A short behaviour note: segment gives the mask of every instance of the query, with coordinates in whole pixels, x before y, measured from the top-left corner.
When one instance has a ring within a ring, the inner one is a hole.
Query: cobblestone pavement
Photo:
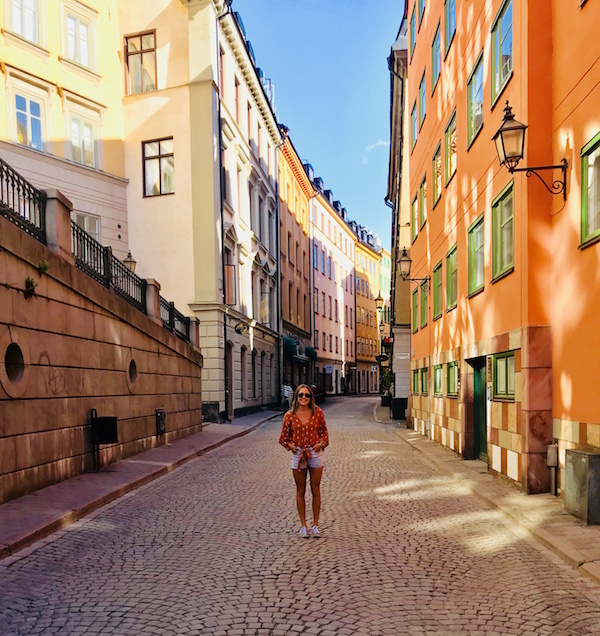
[[[272,421],[253,433],[214,450],[22,552],[23,558],[0,568],[0,634],[198,635],[295,634],[349,635],[418,634],[474,634],[565,635],[600,634],[600,588],[526,538],[498,512],[445,477],[396,435],[390,426],[372,422],[374,398],[332,399],[325,407],[331,439],[323,481],[322,539],[303,540],[296,536],[298,528],[289,456],[277,443],[280,421]]]

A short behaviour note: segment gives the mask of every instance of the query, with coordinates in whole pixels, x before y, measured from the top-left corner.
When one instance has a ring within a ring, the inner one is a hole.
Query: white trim
[[[97,50],[98,37],[97,32],[98,13],[89,7],[75,0],[62,0],[60,17],[61,23],[61,42],[62,58],[65,60],[92,72],[96,72],[98,67]],[[88,25],[88,44],[87,49],[89,65],[83,64],[80,59],[70,58],[68,54],[67,31],[67,15],[72,15],[82,22]]]
[[[73,117],[77,118],[79,121],[92,127],[93,154],[93,162],[92,166],[87,166],[97,169],[101,169],[103,163],[102,140],[102,115],[99,107],[91,108],[71,99],[68,95],[64,94],[63,105],[64,114],[65,136],[67,156],[72,162],[82,165],[88,165],[84,163],[75,161],[73,157],[72,132],[72,121]]]

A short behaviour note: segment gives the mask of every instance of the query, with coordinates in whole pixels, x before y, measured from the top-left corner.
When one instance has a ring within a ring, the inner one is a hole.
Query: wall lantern
[[[123,264],[133,273],[135,273],[136,266],[137,262],[135,260],[132,256],[131,251],[128,251],[127,257],[123,260]]]
[[[563,200],[566,201],[566,171],[568,167],[568,161],[563,158],[561,163],[557,165],[526,167],[517,167],[524,155],[525,133],[528,126],[516,120],[507,99],[501,126],[493,137],[500,164],[505,166],[511,174],[515,172],[525,172],[528,178],[533,174],[538,178],[551,194],[563,194]],[[538,173],[538,171],[560,169],[562,173],[562,179],[554,180],[550,187]]]
[[[421,286],[423,287],[425,291],[428,291],[430,278],[429,276],[422,278],[410,278],[410,273],[412,262],[404,246],[402,254],[399,260],[400,268],[400,275],[403,281],[417,282]]]
[[[382,309],[384,302],[384,300],[381,295],[380,291],[379,290],[378,295],[375,299],[376,307],[378,311]]]

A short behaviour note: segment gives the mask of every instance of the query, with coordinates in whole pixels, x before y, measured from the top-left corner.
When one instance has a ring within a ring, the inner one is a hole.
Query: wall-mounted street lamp
[[[127,257],[123,260],[123,264],[133,273],[135,273],[136,266],[137,262],[135,260],[132,256],[131,251],[128,251]]]
[[[384,303],[384,300],[381,295],[380,291],[379,290],[378,295],[375,299],[376,307],[379,312],[382,308]]]
[[[428,275],[423,278],[410,278],[410,273],[412,262],[404,246],[403,252],[399,260],[400,268],[400,273],[402,280],[412,282],[416,282],[427,291],[429,290],[429,286],[430,276]]]
[[[525,172],[528,178],[533,174],[538,178],[551,194],[563,194],[563,198],[566,202],[566,173],[568,166],[568,162],[564,157],[560,164],[556,165],[528,167],[517,167],[524,154],[525,132],[528,126],[516,120],[507,99],[502,124],[493,138],[496,148],[500,164],[505,166],[511,174],[515,172]],[[562,173],[562,179],[554,180],[550,187],[538,173],[538,171],[560,169]]]

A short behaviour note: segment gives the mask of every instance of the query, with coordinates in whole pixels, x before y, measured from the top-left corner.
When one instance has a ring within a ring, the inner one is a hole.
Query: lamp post
[[[524,155],[525,133],[528,126],[516,120],[507,99],[501,126],[492,138],[495,143],[500,165],[504,165],[512,175],[515,172],[525,172],[527,177],[535,175],[549,192],[553,194],[563,194],[563,200],[566,201],[566,173],[569,163],[564,157],[559,165],[553,165],[517,168]],[[538,173],[538,171],[557,169],[562,170],[562,179],[555,179],[550,187]]]
[[[382,363],[382,347],[381,345],[384,327],[384,325],[382,313],[382,309],[384,304],[384,300],[379,290],[378,295],[375,299],[376,307],[380,319],[379,326],[379,331],[378,354],[376,358],[378,362],[379,366],[379,393],[381,393],[382,385],[381,377]]]

